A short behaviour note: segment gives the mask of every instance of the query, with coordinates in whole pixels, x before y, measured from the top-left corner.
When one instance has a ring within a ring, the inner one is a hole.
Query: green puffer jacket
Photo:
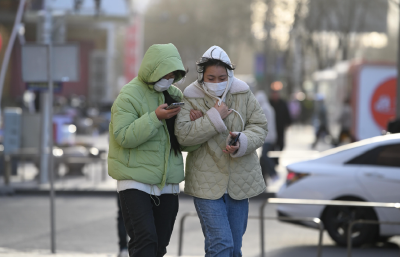
[[[226,97],[227,106],[239,112],[245,124],[244,131],[242,121],[239,115],[233,111],[224,121],[214,107],[215,101],[196,86],[197,82],[193,83],[185,89],[184,94],[185,105],[178,115],[175,126],[175,133],[180,144],[187,146],[202,144],[200,148],[193,152],[189,153],[186,162],[185,187],[185,193],[202,199],[218,199],[227,191],[232,198],[238,200],[249,198],[264,192],[266,188],[262,174],[256,149],[263,145],[267,132],[267,121],[260,106],[246,83],[235,77],[231,87]],[[228,155],[222,151],[226,148],[229,131],[242,133],[239,139],[240,147],[235,154]],[[205,116],[192,122],[189,115],[191,109],[201,110]]]
[[[169,73],[178,70],[185,71],[177,48],[172,44],[154,45],[149,48],[144,57],[137,77],[123,87],[111,109],[111,120],[109,128],[110,141],[108,159],[108,174],[116,180],[134,180],[143,183],[155,185],[162,189],[166,183],[180,183],[184,178],[183,159],[180,153],[177,157],[171,150],[169,135],[165,120],[161,121],[156,117],[155,109],[166,101],[163,93],[155,91],[153,85],[147,84],[157,81]],[[181,101],[183,94],[176,86],[171,86],[168,90],[169,94],[177,101]],[[177,76],[174,81],[181,80]],[[184,150],[191,151],[190,147]]]

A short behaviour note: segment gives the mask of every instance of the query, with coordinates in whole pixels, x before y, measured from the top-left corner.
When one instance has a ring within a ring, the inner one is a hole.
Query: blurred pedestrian
[[[346,99],[344,103],[342,111],[340,117],[339,122],[341,126],[341,130],[339,134],[339,136],[337,140],[336,145],[339,145],[346,141],[350,142],[354,142],[356,141],[351,131],[353,115],[352,114],[352,109],[350,103],[350,99]]]
[[[262,175],[258,157],[256,151],[263,143],[267,134],[267,122],[262,110],[247,84],[239,79],[235,78],[233,73],[234,67],[225,51],[216,45],[207,50],[197,63],[198,79],[186,88],[184,92],[184,105],[176,120],[175,132],[181,145],[193,145],[202,144],[199,149],[188,154],[186,165],[185,193],[193,196],[195,206],[202,228],[205,239],[205,255],[210,257],[241,256],[242,238],[245,232],[247,225],[249,203],[248,199],[264,192],[266,188]],[[200,110],[206,115],[194,122],[190,121],[191,109]]]
[[[274,148],[276,150],[281,151],[284,149],[285,145],[285,134],[286,130],[291,123],[291,119],[286,101],[281,98],[279,92],[280,91],[272,91],[271,96],[270,103],[273,108],[275,112],[275,119],[276,125],[277,139]],[[278,163],[278,159],[275,159],[276,163]]]
[[[324,100],[324,96],[323,95],[318,93],[316,96],[316,101],[314,119],[314,125],[316,132],[315,140],[314,141],[312,145],[313,150],[314,149],[319,141],[325,139],[326,137],[330,137],[331,139],[330,134],[328,128],[327,112],[326,107]]]
[[[153,45],[146,52],[140,67],[138,76],[122,88],[111,109],[110,138],[108,161],[108,171],[110,176],[116,179],[125,227],[130,238],[128,247],[130,256],[139,257],[158,257],[166,254],[179,206],[178,196],[179,190],[179,184],[184,178],[183,160],[181,153],[181,148],[174,134],[174,126],[176,115],[181,111],[180,107],[167,110],[166,107],[181,100],[183,96],[181,91],[171,84],[183,78],[186,74],[179,54],[173,43],[163,45]]]
[[[277,181],[278,177],[275,167],[276,163],[268,156],[268,152],[272,150],[276,141],[277,136],[276,131],[275,116],[275,112],[273,108],[270,104],[265,92],[259,90],[255,95],[255,96],[259,103],[265,115],[268,122],[268,133],[265,139],[262,150],[260,161],[261,166],[263,175],[267,184],[267,177],[271,177],[269,178],[273,181]]]
[[[291,118],[291,122],[295,124],[300,121],[299,120],[301,115],[302,110],[300,101],[296,98],[296,94],[293,94],[288,104],[288,108]]]
[[[308,124],[312,122],[312,119],[314,111],[314,98],[313,100],[310,96],[306,96],[305,100],[301,102],[301,110],[302,108],[301,115],[301,123],[304,124]]]

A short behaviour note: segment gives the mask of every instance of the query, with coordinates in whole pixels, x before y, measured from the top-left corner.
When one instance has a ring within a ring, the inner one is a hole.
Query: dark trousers
[[[339,135],[336,145],[336,146],[343,142],[346,137],[347,137],[352,141],[350,142],[354,142],[356,141],[354,137],[351,133],[350,129],[344,129],[342,128]]]
[[[315,140],[313,144],[312,143],[312,148],[315,148],[317,144],[320,139],[324,139],[321,137],[328,135],[330,136],[330,134],[326,126],[324,125],[320,125],[320,126],[317,131],[316,134]]]
[[[160,257],[165,255],[167,251],[166,249],[170,240],[179,206],[178,196],[171,194],[165,194],[158,196],[158,200],[154,195],[151,199],[150,194],[134,189],[130,189],[119,192],[125,227],[130,238],[128,249],[130,257]]]
[[[119,250],[127,249],[128,248],[127,239],[127,232],[126,232],[124,224],[122,215],[121,206],[119,198],[119,196],[117,193],[118,214],[117,212],[117,224],[119,244]]]
[[[275,150],[280,151],[282,151],[284,149],[285,145],[285,130],[284,128],[280,129],[281,128],[277,129],[277,138],[275,146]]]
[[[285,145],[285,129],[283,128],[277,128],[277,139],[274,146],[272,150],[278,151],[282,151],[284,149]],[[275,163],[277,166],[279,163],[279,158],[271,158]]]
[[[262,151],[262,154],[260,159],[260,163],[262,170],[263,175],[266,181],[267,176],[270,176],[268,177],[272,178],[277,175],[275,168],[276,163],[275,162],[272,158],[268,157],[268,152],[272,150],[273,150],[274,145],[271,143],[264,143]]]

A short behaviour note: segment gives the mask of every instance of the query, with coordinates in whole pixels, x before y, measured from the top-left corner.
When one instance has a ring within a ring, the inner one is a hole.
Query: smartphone
[[[229,142],[229,146],[235,146],[241,134],[242,133],[238,133],[238,135]]]
[[[176,103],[173,103],[166,108],[166,110],[174,109],[180,107],[184,105],[184,102],[180,102]]]

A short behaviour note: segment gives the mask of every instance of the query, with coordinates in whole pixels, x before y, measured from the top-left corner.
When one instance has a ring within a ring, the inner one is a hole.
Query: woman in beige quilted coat
[[[197,64],[198,70],[198,79],[185,89],[183,101],[186,103],[177,117],[175,128],[175,133],[180,144],[184,146],[189,146],[201,144],[200,148],[188,154],[186,163],[185,186],[185,193],[193,196],[195,205],[202,227],[205,238],[205,248],[206,256],[242,256],[241,249],[243,236],[247,227],[248,207],[248,199],[264,192],[266,188],[262,174],[256,149],[262,146],[267,133],[267,121],[259,104],[246,83],[234,77],[233,73],[234,67],[225,51],[216,45],[208,49]],[[200,110],[204,115],[199,118],[190,110]],[[236,145],[229,146],[230,141],[239,135]]]

